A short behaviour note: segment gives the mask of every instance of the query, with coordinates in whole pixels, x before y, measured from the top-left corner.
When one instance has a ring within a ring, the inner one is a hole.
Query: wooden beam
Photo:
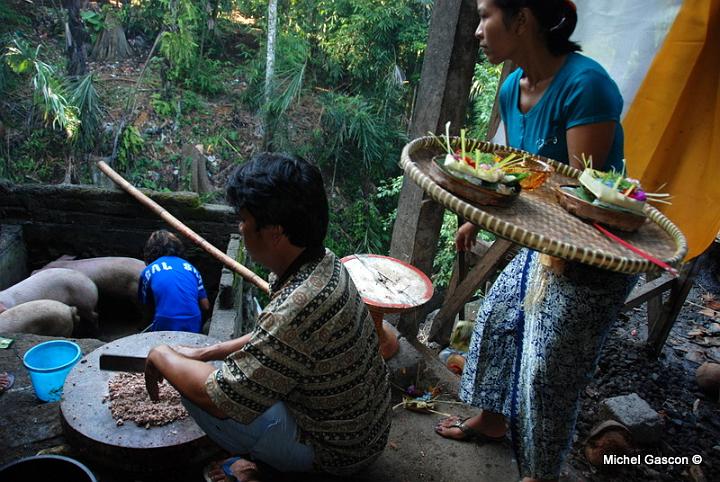
[[[621,311],[627,311],[639,306],[662,294],[665,291],[669,290],[677,278],[668,274],[664,274],[661,276],[650,280],[642,285],[635,288],[631,293],[625,303]]]
[[[443,305],[433,321],[428,338],[439,343],[444,347],[448,343],[456,315],[464,304],[478,288],[482,284],[494,274],[503,264],[507,264],[507,253],[513,247],[513,243],[507,240],[499,238],[494,242],[490,248],[468,275],[446,299]]]
[[[671,287],[670,294],[668,301],[662,305],[662,308],[658,315],[652,318],[648,317],[648,338],[647,343],[652,353],[655,357],[659,356],[665,343],[674,322],[683,306],[696,274],[699,267],[698,256],[684,265],[679,275]]]
[[[435,319],[433,322],[437,339],[444,339],[446,331],[448,338],[452,327],[452,323],[457,312],[464,313],[464,305],[483,282],[487,282],[491,276],[484,276],[470,292],[464,294],[466,297],[455,313],[443,313],[443,317],[439,321],[441,325],[436,325]],[[499,92],[499,87],[496,91],[495,99],[489,121],[486,139],[491,141],[500,125]],[[442,305],[445,306],[451,297],[455,300],[454,296],[457,284],[465,278],[466,273],[460,274],[459,271],[461,253],[458,253],[449,284],[446,297]],[[501,85],[507,77],[516,67],[512,61],[505,62],[497,85]],[[511,257],[511,247],[508,247],[505,257],[500,259]],[[482,269],[482,263],[479,263],[475,269]],[[488,245],[485,250],[486,253],[490,246]],[[449,328],[445,325],[449,323]]]
[[[437,0],[434,5],[417,98],[409,132],[411,138],[419,137],[431,132],[442,132],[446,122],[450,121],[456,134],[464,124],[466,109],[478,51],[478,41],[473,35],[479,21],[475,0]],[[397,219],[394,225],[390,251],[391,256],[414,265],[431,276],[444,209],[428,197],[414,182],[405,177],[399,199]],[[423,319],[420,313],[400,316],[397,328],[406,338],[414,338],[418,330],[418,319]]]

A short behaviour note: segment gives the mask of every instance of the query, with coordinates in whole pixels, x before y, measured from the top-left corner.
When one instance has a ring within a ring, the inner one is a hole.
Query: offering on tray
[[[657,202],[669,204],[668,199],[670,195],[659,193],[649,193],[644,191],[639,181],[625,176],[625,172],[618,172],[614,170],[607,172],[600,171],[590,168],[591,160],[583,160],[586,166],[579,178],[580,186],[561,186],[556,189],[556,194],[560,203],[565,209],[581,218],[602,223],[621,230],[634,231],[645,222],[646,216],[644,209],[647,202]]]
[[[540,161],[515,153],[486,152],[480,148],[486,144],[476,141],[466,139],[465,128],[461,130],[459,139],[451,137],[449,133],[450,123],[447,123],[445,136],[435,137],[438,143],[447,151],[445,155],[436,156],[431,166],[430,175],[439,185],[477,204],[505,205],[511,202],[521,192],[523,181],[532,179],[531,188],[539,186],[551,172],[551,168]]]
[[[519,181],[523,190],[532,190],[541,186],[550,176],[554,170],[552,166],[547,163],[535,158],[525,156],[521,162],[506,169],[507,173],[526,173],[527,175]]]

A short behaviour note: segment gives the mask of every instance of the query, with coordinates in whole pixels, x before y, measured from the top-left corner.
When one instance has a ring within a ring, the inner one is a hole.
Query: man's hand
[[[159,401],[159,385],[163,380],[163,376],[155,364],[155,360],[159,354],[160,355],[163,350],[171,350],[171,348],[166,345],[161,345],[153,348],[149,353],[146,359],[145,372],[145,382],[147,391],[149,396],[152,401]]]
[[[215,371],[215,367],[209,363],[188,357],[167,345],[160,345],[151,349],[146,359],[145,376],[146,388],[152,401],[157,401],[159,397],[159,383],[165,380],[175,388],[181,395],[212,415],[221,418],[227,417],[212,401],[206,391],[205,384],[209,376]],[[183,350],[194,350],[189,347],[184,347]],[[203,347],[197,348],[199,354]]]
[[[457,251],[470,251],[476,242],[476,237],[479,230],[479,227],[471,223],[467,222],[459,228],[456,234],[455,242]]]

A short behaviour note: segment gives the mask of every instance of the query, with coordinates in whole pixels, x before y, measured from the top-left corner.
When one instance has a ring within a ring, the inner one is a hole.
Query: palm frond
[[[58,75],[52,66],[42,61],[38,56],[41,44],[33,50],[27,43],[18,37],[14,37],[3,58],[12,71],[19,75],[34,71],[32,79],[33,93],[33,103],[40,108],[44,121],[51,123],[54,129],[58,127],[64,130],[69,138],[73,138],[80,125],[78,111],[68,100],[68,93],[62,77]]]
[[[99,129],[104,110],[94,84],[94,79],[93,74],[87,74],[78,81],[72,87],[70,94],[70,101],[77,110],[81,124],[78,132],[73,141],[74,146],[82,151],[88,151],[92,149]]]

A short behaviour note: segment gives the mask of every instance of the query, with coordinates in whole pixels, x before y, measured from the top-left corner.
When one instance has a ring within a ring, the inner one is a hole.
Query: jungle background
[[[201,145],[211,186],[200,190],[203,201],[221,202],[223,185],[232,168],[260,150],[294,152],[316,163],[324,173],[331,213],[327,246],[341,256],[359,252],[387,254],[402,180],[398,162],[414,107],[432,9],[432,0],[116,0],[93,2],[82,0],[3,0],[0,9],[0,177],[16,183],[98,183],[93,165],[102,158],[135,186],[157,190],[191,190],[193,162],[183,147]],[[484,137],[501,69],[478,57],[466,124],[474,136]],[[452,266],[456,217],[447,213],[433,279],[440,288],[448,282]]]

